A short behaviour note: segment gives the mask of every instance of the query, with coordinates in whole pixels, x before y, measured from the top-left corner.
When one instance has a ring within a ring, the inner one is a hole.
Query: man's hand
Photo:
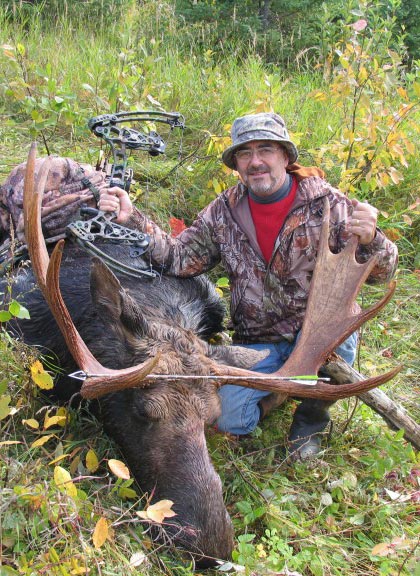
[[[105,212],[115,212],[117,215],[115,221],[121,224],[126,222],[129,218],[133,211],[132,203],[126,191],[118,187],[113,187],[111,188],[105,188],[100,191],[99,209]]]
[[[363,245],[368,244],[374,239],[376,231],[376,227],[378,211],[376,208],[367,203],[360,202],[356,199],[352,199],[353,211],[350,222],[349,231],[359,237],[359,243]]]

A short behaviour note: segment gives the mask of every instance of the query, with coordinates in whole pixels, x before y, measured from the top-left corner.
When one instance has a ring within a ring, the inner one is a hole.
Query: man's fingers
[[[99,209],[105,212],[115,212],[117,215],[116,222],[121,223],[126,222],[132,213],[133,207],[127,192],[121,188],[115,187],[102,190],[99,202]]]
[[[119,213],[117,219],[118,222],[124,222],[131,216],[133,209],[133,207],[130,199],[127,193],[123,194],[125,195],[120,196]]]
[[[368,244],[374,239],[376,231],[377,216],[378,212],[376,208],[367,203],[361,202],[356,199],[352,199],[353,211],[349,225],[349,231],[359,237],[359,242],[362,244]]]

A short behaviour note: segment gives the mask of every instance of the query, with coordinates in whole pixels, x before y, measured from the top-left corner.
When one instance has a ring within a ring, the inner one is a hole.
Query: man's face
[[[281,187],[285,180],[286,174],[286,167],[289,162],[288,156],[285,150],[277,142],[268,140],[260,140],[247,143],[235,152],[236,169],[245,185],[257,196],[266,197],[274,193]]]

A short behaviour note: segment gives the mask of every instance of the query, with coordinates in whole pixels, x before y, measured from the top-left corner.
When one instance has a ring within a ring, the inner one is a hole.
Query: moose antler
[[[402,367],[397,367],[385,374],[358,382],[339,386],[327,384],[319,381],[314,385],[301,384],[293,381],[293,375],[315,375],[333,350],[366,321],[378,313],[390,300],[395,290],[396,284],[392,282],[383,298],[368,309],[355,312],[355,300],[361,287],[377,262],[376,255],[362,265],[355,260],[355,253],[358,243],[357,237],[353,236],[341,252],[334,254],[330,251],[328,243],[330,210],[329,201],[324,199],[323,220],[317,262],[311,282],[308,304],[302,329],[297,345],[282,368],[262,379],[260,373],[229,366],[214,366],[214,374],[220,377],[222,382],[300,397],[307,397],[334,400],[362,393],[390,380],[400,371]],[[290,377],[289,382],[283,379]]]
[[[93,398],[122,389],[141,385],[146,375],[152,371],[159,359],[159,354],[140,365],[120,370],[114,370],[103,367],[92,355],[74,325],[60,292],[59,281],[59,273],[64,241],[59,242],[52,253],[50,261],[41,228],[41,203],[44,189],[49,170],[50,158],[43,161],[35,184],[36,143],[31,146],[27,162],[24,187],[24,206],[25,234],[33,269],[40,288],[52,312],[63,335],[70,352],[77,364],[87,375],[95,373],[95,376],[87,379],[81,389],[82,396],[86,398]]]

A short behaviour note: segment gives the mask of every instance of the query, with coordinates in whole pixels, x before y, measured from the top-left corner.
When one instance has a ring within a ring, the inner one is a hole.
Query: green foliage
[[[359,21],[352,16],[344,36],[336,46],[329,59],[332,67],[331,78],[328,89],[337,112],[337,120],[341,126],[339,138],[334,138],[320,149],[317,156],[324,161],[327,167],[338,165],[341,169],[339,187],[345,191],[361,188],[366,192],[384,188],[391,183],[398,185],[403,179],[399,166],[408,167],[408,161],[416,152],[415,143],[418,139],[418,125],[415,113],[420,105],[420,79],[416,78],[407,84],[401,59],[404,50],[394,51],[392,46],[395,17],[388,15],[384,19],[376,8],[360,2]],[[316,93],[315,98],[326,98],[326,93]]]
[[[0,322],[6,322],[12,319],[12,318],[29,319],[29,312],[25,307],[15,300],[11,300],[8,304],[6,309],[0,311]]]
[[[323,63],[331,49],[341,36],[343,23],[347,22],[349,13],[354,10],[357,3],[351,0],[333,0],[328,2],[305,0],[263,0],[259,2],[248,0],[238,2],[234,0],[223,0],[215,2],[211,0],[175,0],[176,14],[184,19],[198,39],[197,47],[213,46],[215,51],[224,55],[223,47],[229,45],[233,55],[243,57],[250,52],[257,53],[266,61],[286,67],[306,66],[311,67],[319,63]],[[392,2],[372,3],[385,19],[393,11],[396,25],[394,39],[398,44],[398,38],[403,36],[408,50],[407,61],[412,63],[419,58],[419,7],[415,0]]]

